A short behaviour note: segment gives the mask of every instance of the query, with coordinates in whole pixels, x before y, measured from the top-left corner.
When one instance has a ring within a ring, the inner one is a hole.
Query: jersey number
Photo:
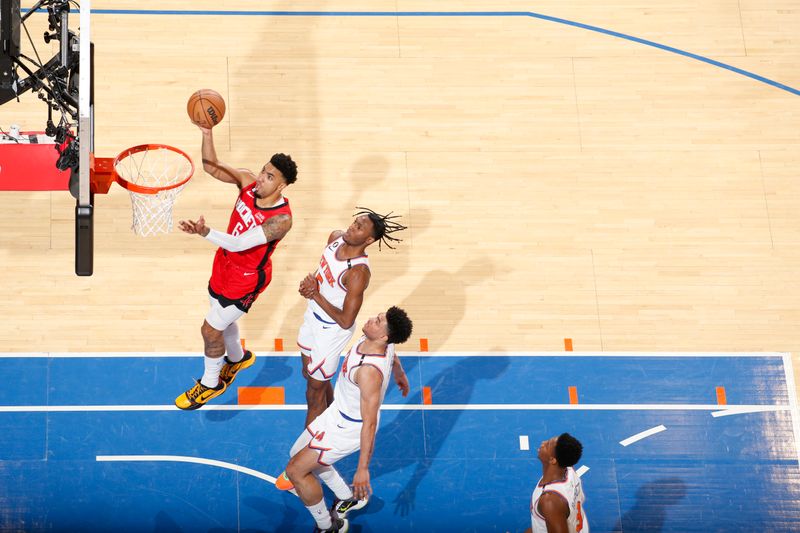
[[[582,531],[583,527],[583,517],[581,507],[581,502],[577,500],[577,506],[576,527],[576,531],[578,532]]]

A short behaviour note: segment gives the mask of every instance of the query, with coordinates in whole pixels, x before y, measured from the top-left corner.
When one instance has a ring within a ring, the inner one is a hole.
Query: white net
[[[117,160],[115,167],[118,175],[129,183],[144,187],[157,188],[151,192],[130,192],[133,211],[132,228],[135,234],[145,237],[172,231],[173,227],[172,211],[175,201],[185,184],[169,189],[162,188],[176,185],[192,174],[192,163],[185,155],[167,148],[158,146],[149,146],[141,151],[132,151]]]

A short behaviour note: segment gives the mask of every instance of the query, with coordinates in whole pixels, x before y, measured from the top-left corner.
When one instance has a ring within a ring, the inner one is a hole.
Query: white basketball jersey
[[[540,487],[541,479],[533,492],[531,499],[531,509],[532,533],[548,533],[545,520],[538,511],[539,498],[546,492],[554,492],[561,496],[569,506],[569,515],[567,520],[570,533],[589,533],[589,526],[583,506],[585,499],[581,481],[573,468],[568,466],[565,479],[554,481]]]
[[[357,265],[364,264],[369,268],[369,261],[366,255],[344,260],[338,260],[336,253],[339,247],[344,243],[343,238],[339,237],[327,246],[324,250],[320,260],[320,264],[315,276],[318,284],[320,294],[331,304],[337,308],[342,309],[347,290],[342,283],[342,277],[348,270]],[[335,322],[321,307],[310,299],[309,306],[323,321]]]
[[[381,372],[383,379],[381,390],[381,405],[390,381],[395,352],[393,343],[388,345],[385,354],[369,354],[360,352],[359,348],[367,337],[363,336],[352,346],[345,359],[334,389],[334,404],[343,415],[355,421],[362,421],[361,409],[361,397],[360,390],[356,382],[357,373],[363,366],[372,365]]]

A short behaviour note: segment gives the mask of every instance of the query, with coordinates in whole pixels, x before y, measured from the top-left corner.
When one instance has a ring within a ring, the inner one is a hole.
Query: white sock
[[[306,507],[315,520],[318,527],[323,530],[329,529],[332,525],[332,522],[329,510],[328,510],[325,502],[324,498],[317,504]]]
[[[214,388],[218,386],[219,382],[219,377],[221,369],[224,363],[223,357],[213,358],[206,356],[204,358],[204,373],[201,379],[201,384],[210,388]]]
[[[238,326],[236,322],[232,322],[223,332],[223,336],[228,360],[232,363],[240,362],[244,355],[244,353],[241,344],[240,334]]]
[[[315,473],[316,473],[321,481],[331,489],[339,500],[345,500],[353,498],[353,492],[342,477],[334,467],[330,466],[322,469],[317,469]]]

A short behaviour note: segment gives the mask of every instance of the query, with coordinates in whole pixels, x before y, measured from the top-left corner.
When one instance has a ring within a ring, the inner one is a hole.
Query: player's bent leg
[[[289,453],[290,459],[307,447],[313,436],[312,432],[307,425],[305,430],[301,433],[292,446]],[[294,489],[294,486],[284,470],[276,479],[275,485],[278,490],[289,491]]]
[[[330,381],[319,381],[310,376],[307,381],[306,396],[308,409],[305,423],[307,427],[311,422],[325,411],[328,406],[326,396],[327,389],[330,385]]]
[[[205,348],[204,369],[204,373],[200,381],[202,385],[211,388],[219,388],[219,379],[221,370],[224,363],[224,340],[222,331],[212,326],[206,321],[204,321],[201,331],[204,341]]]
[[[286,468],[286,474],[292,482],[299,497],[314,518],[316,523],[315,532],[336,533],[346,533],[349,529],[349,524],[346,520],[332,515],[325,505],[322,488],[313,471],[320,466],[318,461],[319,452],[310,448],[306,447],[293,456]]]
[[[293,484],[298,495],[305,505],[311,505],[321,500],[323,496],[322,487],[317,478],[313,475],[313,471],[321,465],[318,462],[319,452],[310,448],[306,447],[291,458],[285,469],[286,475]]]
[[[334,395],[334,391],[333,386],[330,380],[328,382],[327,380],[326,395],[326,408],[332,404],[333,403]]]
[[[175,404],[179,409],[192,410],[200,408],[210,400],[224,393],[227,385],[219,379],[221,369],[223,365],[224,343],[222,332],[210,325],[208,321],[204,321],[201,330],[205,346],[204,371],[203,377],[193,386],[176,398]]]
[[[242,344],[239,328],[237,322],[234,321],[223,330],[223,335],[227,360],[232,363],[236,363],[242,359],[244,355],[244,348]]]

